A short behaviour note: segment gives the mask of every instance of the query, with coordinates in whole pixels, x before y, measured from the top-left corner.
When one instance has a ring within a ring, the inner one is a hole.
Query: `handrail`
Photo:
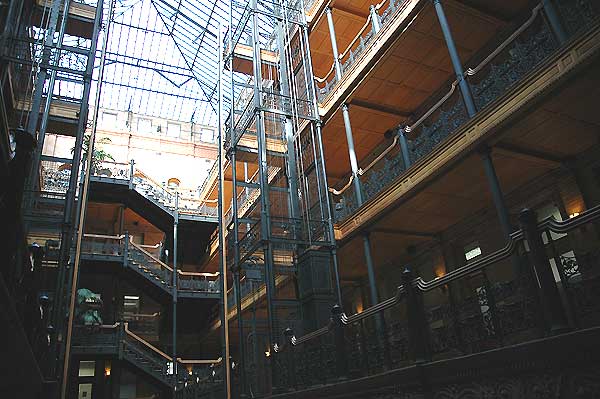
[[[88,233],[84,234],[84,237],[89,238],[98,238],[109,239],[120,240],[124,238],[126,236],[124,235],[113,236],[109,235],[93,234],[86,234]]]
[[[491,265],[507,259],[513,255],[517,248],[517,244],[525,239],[524,232],[520,229],[511,233],[504,247],[490,254],[477,259],[442,276],[426,282],[422,277],[414,278],[409,284],[423,292],[428,292],[447,285],[466,276],[480,271]],[[537,223],[537,231],[543,231],[547,229],[558,234],[563,234],[594,221],[600,218],[600,204],[574,217],[564,221],[558,221],[551,216]],[[351,316],[347,316],[342,312],[341,319],[343,325],[352,324],[392,307],[397,304],[403,299],[406,292],[406,285],[402,284],[397,287],[396,295]],[[328,333],[332,330],[333,322],[331,319],[328,324],[299,338],[292,337],[292,345],[298,345]]]
[[[142,248],[137,244],[133,242],[133,236],[130,236],[130,241],[129,241],[134,247],[142,252],[160,265],[168,270],[172,273],[173,269],[169,266]]]
[[[177,358],[177,362],[183,364],[220,364],[222,361],[222,357],[220,357],[216,359],[208,359],[190,360],[186,360],[179,358]]]
[[[173,269],[168,265],[155,257],[155,256],[146,251],[142,246],[133,242],[133,236],[130,236],[130,243],[136,248],[142,252],[160,265],[168,270],[172,273]],[[188,276],[211,277],[217,277],[221,274],[218,272],[213,273],[203,272],[189,272],[185,271],[177,270],[178,275]]]
[[[135,334],[128,329],[128,322],[124,322],[124,330],[127,334],[153,351],[158,354],[165,358],[166,360],[171,361],[172,361],[172,357],[171,357],[152,345]]]

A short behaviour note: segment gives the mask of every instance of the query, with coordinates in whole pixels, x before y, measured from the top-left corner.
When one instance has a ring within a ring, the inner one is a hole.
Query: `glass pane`
[[[82,377],[93,377],[95,374],[95,361],[80,361],[79,366],[79,376]]]

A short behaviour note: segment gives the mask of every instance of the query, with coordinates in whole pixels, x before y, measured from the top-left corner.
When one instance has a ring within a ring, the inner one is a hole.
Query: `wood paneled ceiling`
[[[575,159],[580,153],[600,144],[600,115],[597,111],[597,105],[600,101],[600,60],[598,60],[552,96],[532,110],[527,110],[510,126],[498,135],[494,141],[493,160],[503,192],[509,194],[520,187],[533,183],[542,176],[562,166],[561,162]],[[428,240],[426,237],[412,236],[406,232],[429,234],[438,234],[483,209],[495,212],[481,158],[477,153],[472,153],[427,186],[384,215],[370,227],[372,247],[375,264],[379,267],[398,257],[399,248]],[[340,248],[340,270],[345,278],[354,278],[366,275],[361,239],[359,235]],[[520,204],[524,206],[535,204]]]
[[[404,122],[416,118],[425,110],[419,110],[433,94],[442,89],[453,79],[454,73],[442,33],[433,7],[429,4],[418,15],[405,32],[401,34],[391,48],[358,86],[349,99],[351,106],[351,120],[358,158],[361,160],[370,155],[374,148],[384,140],[384,133]],[[455,1],[444,2],[446,12],[461,59],[465,64],[496,35],[507,25],[502,20],[484,14]],[[335,179],[349,173],[349,166],[345,133],[339,109],[326,124],[324,128],[325,154],[329,174]],[[319,66],[325,70],[329,69],[330,63]],[[358,24],[356,31],[362,26]]]

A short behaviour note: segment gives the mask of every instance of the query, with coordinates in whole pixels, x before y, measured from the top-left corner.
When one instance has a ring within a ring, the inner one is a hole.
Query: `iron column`
[[[173,378],[173,392],[176,392],[177,380],[177,354],[176,350],[177,338],[177,309],[178,293],[177,258],[178,224],[179,216],[178,212],[179,198],[179,194],[177,190],[175,193],[175,207],[173,217],[174,217],[173,232],[173,267],[172,286],[173,284],[172,293],[172,307],[173,315],[172,338]]]
[[[441,0],[433,0],[434,5],[440,25],[447,47],[456,76],[469,117],[471,117],[475,115],[477,111],[467,82],[464,77],[463,67],[460,60],[452,34],[441,2]]]
[[[326,13],[331,43],[332,47],[332,51],[334,59],[334,63],[335,75],[338,81],[341,79],[342,75],[341,67],[339,59],[339,56],[335,31],[331,7],[327,6],[325,11]]]

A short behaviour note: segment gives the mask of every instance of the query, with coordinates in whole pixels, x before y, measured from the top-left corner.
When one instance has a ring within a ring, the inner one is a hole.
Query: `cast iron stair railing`
[[[152,246],[133,243],[133,237],[128,234],[117,236],[86,234],[83,241],[82,252],[86,257],[97,260],[122,260],[123,265],[170,295],[173,291],[173,270],[170,266],[159,260],[161,248],[159,244]],[[177,283],[178,295],[184,297],[204,297],[212,295],[216,298],[219,292],[219,273],[204,273],[188,272],[177,270]]]
[[[129,163],[107,162],[102,162],[93,172],[93,177],[99,181],[127,183],[131,189],[137,192],[160,208],[164,211],[172,215],[177,210],[179,216],[184,218],[187,216],[192,217],[196,216],[216,218],[218,213],[217,207],[208,205],[209,201],[199,198],[198,190],[182,189],[178,189],[180,195],[177,205],[175,190],[170,189],[159,183],[142,171],[135,167],[135,163],[132,159]]]
[[[171,388],[176,381],[178,392],[202,392],[212,390],[220,385],[220,371],[218,367],[221,363],[221,358],[210,360],[189,360],[177,359],[176,375],[177,381],[174,380],[173,369],[173,358],[140,337],[130,330],[127,322],[117,322],[116,324],[91,327],[80,327],[75,329],[75,335],[73,341],[73,353],[80,355],[112,355],[124,360],[137,369],[161,383]],[[187,398],[197,396],[183,395]],[[200,390],[199,384],[203,385]]]

